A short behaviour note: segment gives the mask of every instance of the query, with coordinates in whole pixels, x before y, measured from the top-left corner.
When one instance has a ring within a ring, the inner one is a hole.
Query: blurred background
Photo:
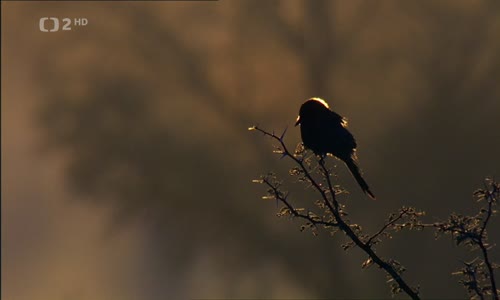
[[[322,233],[318,237],[299,231],[300,221],[276,218],[277,203],[260,199],[266,189],[250,181],[271,170],[284,175],[292,164],[272,153],[272,141],[246,129],[253,124],[280,132],[288,126],[286,141],[292,149],[300,140],[299,128],[292,127],[301,103],[311,96],[324,97],[335,111],[349,119],[350,129],[358,140],[358,155],[367,180],[379,200],[373,202],[364,195],[341,163],[337,166],[338,182],[351,192],[347,200],[351,219],[372,233],[380,228],[389,213],[404,205],[427,211],[428,222],[447,217],[451,212],[474,213],[472,191],[482,186],[484,176],[499,176],[500,130],[500,1],[437,1],[283,1],[223,0],[219,1],[107,2],[2,2],[2,299],[100,300],[212,298],[386,298],[390,296],[384,273],[375,267],[363,271],[360,266],[365,257],[357,248],[345,253],[340,246],[345,237]],[[450,273],[475,256],[455,246],[449,238],[434,239],[433,232],[404,232],[377,247],[380,256],[396,258],[408,269],[404,274],[410,284],[420,285],[423,298],[464,298],[466,292]],[[72,25],[70,31],[40,32],[39,21],[41,17],[87,18],[87,26]],[[291,181],[292,201],[311,204],[317,195]],[[498,220],[491,224],[490,239],[499,242]],[[500,261],[498,248],[492,252],[493,260]]]

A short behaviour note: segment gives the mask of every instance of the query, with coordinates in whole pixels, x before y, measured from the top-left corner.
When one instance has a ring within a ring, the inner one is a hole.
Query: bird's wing
[[[331,121],[329,122],[340,124],[338,125],[342,125],[342,124],[347,121],[341,116],[335,112],[330,110],[330,115],[328,119]],[[333,125],[332,123],[331,125]]]
[[[332,139],[334,139],[346,148],[355,149],[357,146],[356,142],[353,136],[347,128],[347,120],[335,112],[331,111],[330,117],[328,119],[328,124],[327,128],[331,128],[333,134]]]
[[[354,137],[349,131],[346,127],[342,127],[342,138],[347,145],[353,149],[354,149],[358,146]]]

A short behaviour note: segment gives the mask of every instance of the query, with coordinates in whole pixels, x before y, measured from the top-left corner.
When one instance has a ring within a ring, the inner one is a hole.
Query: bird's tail
[[[356,162],[353,158],[348,158],[350,159],[345,160],[345,162],[350,171],[360,186],[363,191],[373,199],[375,200],[376,198],[372,192],[371,192],[369,187],[365,180],[364,180],[362,176],[359,168]]]

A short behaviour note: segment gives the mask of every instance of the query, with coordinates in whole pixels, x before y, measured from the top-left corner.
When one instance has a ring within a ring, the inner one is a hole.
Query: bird
[[[301,105],[295,126],[300,125],[301,135],[304,147],[311,150],[316,154],[324,158],[327,154],[331,154],[344,162],[360,186],[364,193],[371,197],[372,199],[376,199],[363,177],[357,162],[356,151],[357,144],[355,139],[347,128],[347,120],[329,108],[328,102],[320,98],[314,97],[310,98]]]

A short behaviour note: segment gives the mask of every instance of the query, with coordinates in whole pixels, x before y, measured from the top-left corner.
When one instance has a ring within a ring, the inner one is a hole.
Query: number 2
[[[62,20],[64,24],[62,28],[62,30],[71,30],[71,26],[70,28],[71,23],[71,19],[67,18],[65,18]]]

